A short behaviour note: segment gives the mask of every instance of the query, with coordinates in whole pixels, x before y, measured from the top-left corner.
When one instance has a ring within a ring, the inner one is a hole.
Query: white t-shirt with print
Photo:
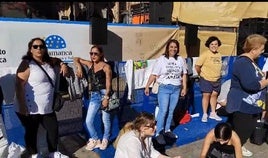
[[[178,56],[177,60],[173,57],[169,57],[169,59],[163,55],[159,57],[155,63],[154,68],[153,66],[152,74],[158,76],[157,81],[158,83],[163,84],[170,84],[175,85],[177,86],[182,84],[182,76],[183,74],[187,74],[187,65],[185,59],[180,56]]]

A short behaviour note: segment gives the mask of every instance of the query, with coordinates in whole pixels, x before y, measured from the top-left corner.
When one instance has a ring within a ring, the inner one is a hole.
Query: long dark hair
[[[47,63],[51,64],[51,59],[48,53],[48,50],[45,42],[42,38],[38,37],[31,39],[28,43],[28,49],[26,55],[23,56],[22,59],[31,60],[33,60],[33,56],[31,52],[32,44],[33,46],[34,41],[38,40],[41,41],[41,42],[44,47],[43,49],[44,53],[42,60],[43,62],[47,62]]]
[[[215,127],[214,132],[215,136],[217,139],[228,140],[231,138],[232,134],[232,128],[230,124],[225,122],[221,122],[223,123],[218,123]]]
[[[174,57],[177,61],[177,57],[180,55],[178,55],[180,47],[180,45],[178,41],[174,39],[172,39],[168,41],[166,45],[165,51],[163,55],[167,58],[169,58],[169,47],[171,43],[175,43],[178,49],[176,54],[175,55]]]

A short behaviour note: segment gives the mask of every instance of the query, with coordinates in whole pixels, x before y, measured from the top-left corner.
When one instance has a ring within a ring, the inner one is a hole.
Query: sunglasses
[[[44,49],[46,47],[43,45],[33,45],[31,46],[35,49],[41,48],[39,49]]]
[[[148,125],[145,125],[145,127],[151,128],[155,128],[155,127],[157,123],[157,121],[154,122]]]
[[[92,56],[92,55],[99,56],[100,53],[96,52],[92,52],[88,53]]]

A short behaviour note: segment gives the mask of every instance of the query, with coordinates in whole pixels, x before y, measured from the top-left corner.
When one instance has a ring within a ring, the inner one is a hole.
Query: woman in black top
[[[217,124],[214,129],[210,130],[208,134],[206,136],[204,140],[200,156],[200,158],[217,158],[221,157],[236,158],[242,158],[242,151],[241,146],[240,139],[236,133],[237,132],[233,131],[231,126],[227,123],[222,122]]]
[[[86,148],[88,150],[92,150],[95,148],[99,148],[104,151],[107,147],[110,135],[111,126],[110,113],[102,110],[102,120],[104,125],[104,129],[102,141],[99,139],[94,123],[95,116],[96,116],[99,109],[104,109],[108,106],[108,102],[110,95],[111,89],[112,73],[110,65],[104,61],[104,55],[102,47],[98,46],[99,45],[95,45],[91,48],[90,55],[91,60],[86,60],[78,57],[74,57],[74,63],[77,68],[77,76],[81,78],[83,74],[82,69],[82,65],[88,66],[86,67],[89,68],[88,75],[90,80],[91,86],[90,84],[91,90],[91,96],[87,112],[86,121],[86,126],[88,131],[91,138],[88,141]]]

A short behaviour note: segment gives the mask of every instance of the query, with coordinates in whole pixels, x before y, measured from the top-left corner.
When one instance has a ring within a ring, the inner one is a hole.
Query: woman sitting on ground
[[[214,129],[210,130],[208,134],[206,135],[202,148],[200,158],[217,158],[221,157],[236,158],[242,158],[242,150],[241,146],[240,139],[236,133],[228,123],[222,122],[216,125]]]
[[[115,144],[116,149],[115,156],[114,158],[134,158],[132,157],[139,158],[171,158],[168,156],[163,155],[153,148],[152,136],[154,136],[156,128],[156,122],[153,114],[142,112],[136,118],[133,122],[126,124],[130,129],[131,130],[127,130],[125,127],[123,128],[126,132],[119,137],[118,142],[119,143]],[[173,158],[181,158],[181,156],[177,156]]]

